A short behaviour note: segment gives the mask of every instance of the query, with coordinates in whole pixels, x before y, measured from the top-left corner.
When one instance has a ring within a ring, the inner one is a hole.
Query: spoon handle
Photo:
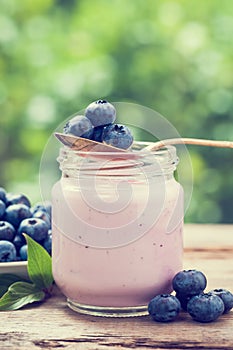
[[[167,139],[153,143],[152,145],[146,147],[146,149],[150,151],[154,151],[163,147],[167,145],[186,144],[195,145],[207,146],[216,147],[229,148],[233,148],[233,141],[220,141],[203,139],[187,138],[176,138],[172,139]]]

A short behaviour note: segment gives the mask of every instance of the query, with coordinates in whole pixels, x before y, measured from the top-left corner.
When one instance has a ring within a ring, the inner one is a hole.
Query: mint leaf
[[[31,282],[21,281],[19,277],[11,274],[0,275],[0,279],[1,283],[0,290],[0,311],[9,310],[16,310],[30,303],[42,301],[49,295],[50,295],[53,282],[52,269],[52,261],[51,257],[43,247],[26,234],[24,234],[28,245],[28,274]]]
[[[8,291],[9,286],[15,282],[20,281],[22,281],[22,278],[16,275],[12,274],[0,274],[0,297]],[[27,281],[25,280],[23,279],[23,281]]]
[[[27,282],[15,282],[9,287],[8,291],[4,294],[0,300],[0,311],[12,310],[16,310],[22,307],[27,304],[40,301],[44,299],[45,297],[45,293],[39,289],[38,288],[37,286],[31,283]]]
[[[28,236],[29,235],[24,234],[28,245],[28,274],[32,282],[41,290],[45,290],[49,288],[53,283],[52,268],[52,261],[51,257],[47,251],[38,243]]]

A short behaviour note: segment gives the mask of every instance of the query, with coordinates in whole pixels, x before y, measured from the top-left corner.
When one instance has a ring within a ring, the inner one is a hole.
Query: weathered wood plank
[[[0,332],[0,348],[4,350],[13,349],[30,349],[34,350],[45,349],[79,349],[89,350],[138,349],[142,350],[155,349],[198,349],[233,350],[233,312],[222,316],[216,322],[205,324],[194,322],[189,315],[183,312],[176,322],[165,324],[153,322],[149,316],[136,318],[116,319],[102,318],[80,315],[69,309],[66,305],[65,299],[56,288],[54,296],[42,304],[35,307],[29,307],[13,312],[1,312],[0,317],[1,321]],[[196,268],[205,272],[208,278],[208,288],[221,287],[233,290],[233,227],[223,227],[195,226],[186,226],[185,235],[190,235],[185,238],[184,268]],[[208,242],[208,249],[205,248]]]

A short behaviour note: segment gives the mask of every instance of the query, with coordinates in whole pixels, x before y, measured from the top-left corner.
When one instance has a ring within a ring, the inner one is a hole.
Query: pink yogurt
[[[68,304],[75,311],[97,315],[114,316],[143,315],[147,313],[148,302],[157,294],[172,292],[172,279],[175,274],[182,269],[183,246],[182,242],[183,220],[183,190],[179,183],[174,179],[173,175],[177,162],[176,152],[174,146],[167,149],[148,155],[144,155],[140,161],[131,161],[126,167],[127,160],[115,160],[108,162],[98,159],[84,158],[65,148],[61,152],[59,160],[63,176],[60,181],[55,184],[52,192],[53,208],[53,245],[52,249],[53,261],[53,273],[56,283],[67,298]]]

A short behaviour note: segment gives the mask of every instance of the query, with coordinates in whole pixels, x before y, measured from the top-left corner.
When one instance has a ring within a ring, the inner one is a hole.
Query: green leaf
[[[30,237],[24,233],[28,246],[28,274],[31,280],[36,286],[42,290],[48,288],[52,285],[53,281],[52,268],[52,261],[51,257],[48,253],[40,244],[35,241]]]
[[[16,275],[12,274],[0,274],[0,297],[8,291],[9,286],[15,282],[20,281],[22,281],[22,278]],[[27,281],[25,280],[23,279],[23,281]]]
[[[38,287],[31,283],[27,282],[15,282],[9,287],[8,291],[4,294],[0,300],[0,311],[12,310],[16,310],[22,307],[27,304],[35,302],[42,301],[45,297],[45,293],[39,289],[38,288]]]

